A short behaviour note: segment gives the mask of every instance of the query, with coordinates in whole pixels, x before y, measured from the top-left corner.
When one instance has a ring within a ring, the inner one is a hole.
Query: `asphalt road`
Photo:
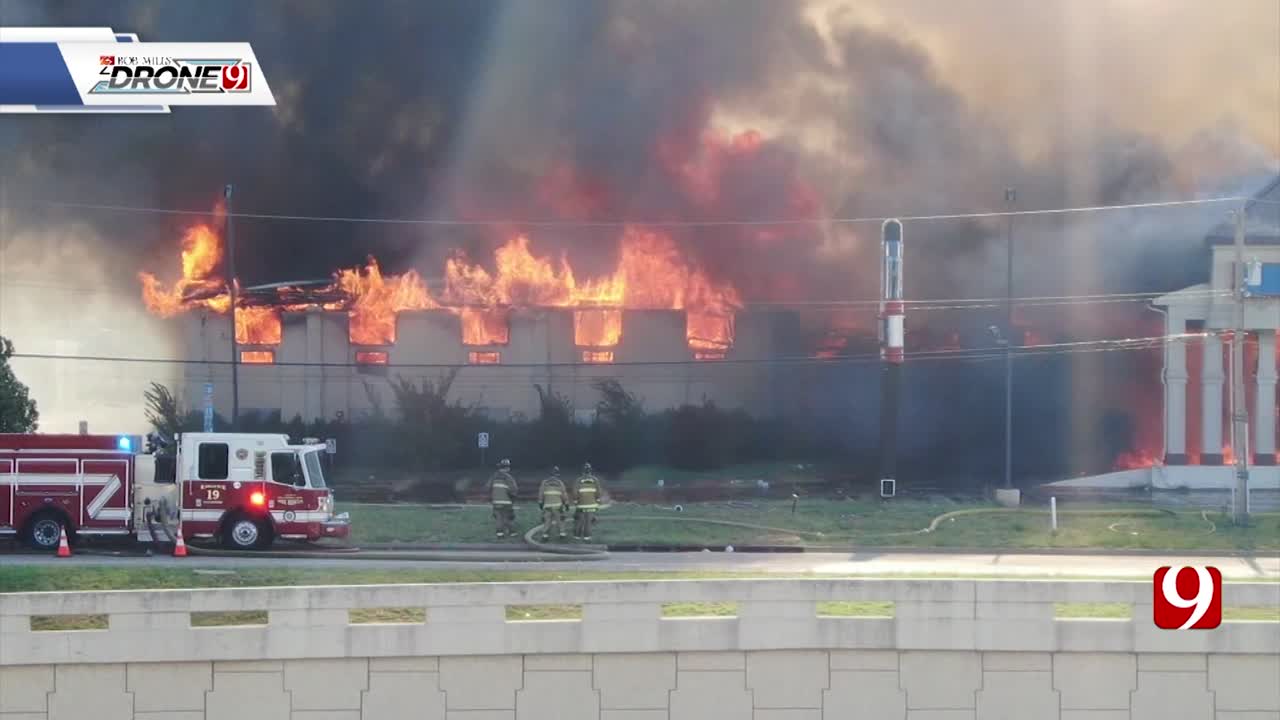
[[[936,575],[1010,577],[1106,577],[1127,578],[1149,576],[1161,565],[1210,565],[1219,568],[1226,579],[1239,580],[1280,580],[1280,556],[1232,557],[1117,555],[956,554],[870,551],[853,553],[760,554],[737,553],[616,553],[604,560],[578,561],[488,562],[477,561],[474,555],[462,555],[459,561],[415,562],[361,559],[170,557],[130,557],[95,554],[84,554],[62,559],[40,555],[0,555],[0,563],[7,565],[55,564],[64,566],[129,564],[138,566],[225,569],[257,567],[385,569],[409,565],[447,569],[528,571],[539,570],[571,572],[575,570],[652,572],[673,571],[807,573],[839,575]]]

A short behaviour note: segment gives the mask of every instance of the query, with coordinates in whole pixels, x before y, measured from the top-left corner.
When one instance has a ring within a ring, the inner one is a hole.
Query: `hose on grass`
[[[1213,521],[1209,519],[1207,514],[1207,510],[1201,510],[1201,518],[1208,524],[1210,528],[1208,532],[1212,534],[1216,533],[1216,525]]]
[[[787,535],[800,538],[822,538],[853,541],[852,537],[842,534],[792,528],[785,528],[709,518],[674,515],[639,515],[608,517],[609,522],[637,521],[691,523],[743,529]],[[865,530],[858,535],[882,538],[916,536],[936,532],[944,523],[963,516],[997,514],[1048,515],[1050,510],[1018,508],[987,507],[983,508],[969,508],[947,512],[934,517],[926,527],[917,530],[881,532]],[[597,556],[608,557],[607,550],[585,546],[562,546],[539,542],[533,538],[544,527],[540,524],[525,533],[524,541],[533,550],[548,554],[593,559]],[[1178,513],[1164,508],[1132,509],[1058,510],[1058,515],[1105,517],[1173,517]],[[602,510],[634,503],[615,503],[602,506]],[[465,508],[488,509],[483,505],[464,505]],[[1202,512],[1202,517],[1213,526],[1211,521]],[[1275,513],[1255,513],[1255,515],[1271,515]]]
[[[723,520],[682,516],[629,516],[610,518],[610,522],[627,521],[661,521],[709,524],[805,537],[833,537],[830,533],[767,526]],[[866,532],[861,534],[879,537],[900,537],[925,534],[935,532],[943,522],[962,516],[995,513],[1011,513],[1047,515],[1050,511],[1015,508],[970,508],[945,513],[933,518],[927,527],[912,531]],[[1171,511],[1157,510],[1136,510],[1073,510],[1059,511],[1058,515],[1147,516],[1172,515]],[[834,537],[845,538],[835,534]]]

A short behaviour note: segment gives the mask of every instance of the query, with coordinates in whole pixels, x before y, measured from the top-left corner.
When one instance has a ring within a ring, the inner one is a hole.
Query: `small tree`
[[[399,411],[401,445],[412,466],[418,469],[439,470],[455,466],[464,460],[461,455],[466,447],[465,439],[472,426],[472,410],[456,402],[450,404],[446,398],[459,371],[455,368],[434,381],[423,379],[420,387],[411,380],[400,377],[391,385]]]
[[[13,433],[32,433],[38,428],[38,413],[34,399],[29,397],[29,391],[26,385],[18,381],[9,364],[9,360],[14,354],[14,345],[6,338],[0,335],[0,432]]]
[[[647,434],[646,415],[641,402],[634,394],[627,391],[616,378],[597,380],[592,386],[599,392],[601,398],[596,407],[596,421],[591,430],[590,458],[596,466],[604,470],[619,471],[631,466],[650,449]]]
[[[149,389],[144,392],[146,404],[145,416],[155,431],[162,437],[171,439],[183,430],[185,412],[181,408],[179,403],[172,391],[166,386],[156,382],[152,382]]]
[[[526,456],[524,460],[537,467],[544,467],[564,462],[580,456],[577,429],[569,399],[536,383],[534,387],[539,396],[540,416],[530,424],[529,444],[525,449]]]

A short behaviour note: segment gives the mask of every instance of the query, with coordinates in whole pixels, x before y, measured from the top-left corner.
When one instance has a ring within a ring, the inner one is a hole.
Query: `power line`
[[[32,205],[111,212],[192,216],[225,216],[245,219],[366,224],[445,226],[471,227],[501,225],[564,228],[611,228],[631,226],[662,227],[734,227],[880,223],[892,218],[907,221],[931,221],[981,219],[1039,215],[1056,215],[1129,210],[1196,206],[1220,203],[1237,203],[1248,198],[1237,196],[1066,207],[1049,209],[882,216],[813,218],[805,219],[678,221],[664,220],[647,221],[642,219],[594,221],[507,219],[478,220],[297,215],[293,214],[236,212],[223,213],[213,210],[187,210],[167,208],[53,201],[28,201]]]
[[[493,371],[519,369],[574,368],[581,369],[594,368],[695,366],[708,368],[739,365],[796,365],[883,362],[877,353],[826,358],[804,357],[753,359],[629,361],[603,363],[565,362],[477,364],[461,363],[392,363],[373,365],[350,362],[277,362],[260,364],[238,363],[247,367],[354,368],[380,368],[429,369],[480,368]],[[1027,356],[1066,353],[1100,347],[1119,349],[1144,349],[1161,346],[1165,341],[1173,339],[1194,339],[1223,334],[1201,332],[1127,338],[1105,339],[1017,346],[1013,354]],[[231,360],[173,359],[84,355],[62,355],[38,353],[14,353],[12,357],[47,360],[216,366],[231,365]],[[1003,357],[1003,349],[987,348],[912,351],[906,355],[907,360],[921,360],[942,358],[959,359],[984,359],[995,352]]]
[[[1014,297],[1015,306],[1042,306],[1144,302],[1167,294],[1171,291],[1143,292]],[[855,300],[772,301],[766,300],[744,302],[743,308],[772,308],[841,309],[851,307],[876,307],[883,301],[876,299]],[[1005,307],[1005,298],[953,298],[908,300],[904,301],[908,308],[914,310],[936,310]],[[99,288],[36,282],[23,279],[13,281],[0,273],[0,288],[11,287],[38,288],[85,294],[108,294],[133,296],[137,293],[115,288]],[[1194,299],[1230,296],[1230,290],[1209,290],[1181,291],[1181,298]],[[546,306],[568,310],[616,310],[624,311],[635,308],[604,306]]]
[[[1169,294],[1170,290],[1157,292],[1069,295],[1013,298],[1015,306],[1032,307],[1039,306],[1080,305],[1143,302]],[[908,310],[932,310],[1000,308],[1007,304],[1007,300],[996,298],[954,298],[950,299],[925,299],[904,301]],[[882,300],[838,300],[834,301],[757,301],[744,303],[745,308],[762,307],[796,307],[812,309],[840,309],[848,307],[877,307]],[[1180,297],[1186,299],[1205,299],[1230,296],[1230,290],[1203,290],[1199,291],[1182,291]]]

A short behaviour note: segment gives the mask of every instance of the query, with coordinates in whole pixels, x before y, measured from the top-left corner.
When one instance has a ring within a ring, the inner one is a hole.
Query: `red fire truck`
[[[277,538],[308,540],[349,535],[348,515],[335,515],[332,491],[326,486],[322,458],[326,446],[310,439],[293,446],[284,434],[186,433],[167,443],[153,435],[145,439],[136,436],[0,434],[0,535],[17,535],[36,548],[55,549],[64,527],[70,537],[92,535],[130,536],[143,543],[174,542],[179,531],[185,539],[214,538],[233,549],[264,549]]]

